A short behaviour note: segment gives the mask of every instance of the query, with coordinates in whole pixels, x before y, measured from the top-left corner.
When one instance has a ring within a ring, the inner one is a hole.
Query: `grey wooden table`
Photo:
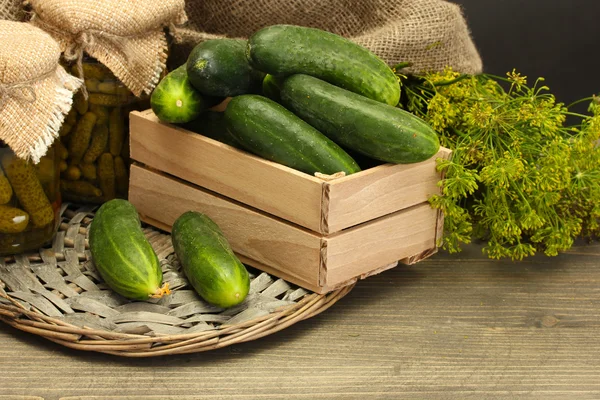
[[[519,263],[487,260],[482,256],[480,247],[472,245],[459,255],[440,254],[415,266],[401,266],[359,283],[349,295],[325,313],[263,339],[211,352],[151,359],[127,359],[99,354],[73,351],[0,324],[0,400],[38,396],[45,399],[140,399],[521,399],[600,399],[600,244],[577,245],[571,252],[554,258],[538,257]]]

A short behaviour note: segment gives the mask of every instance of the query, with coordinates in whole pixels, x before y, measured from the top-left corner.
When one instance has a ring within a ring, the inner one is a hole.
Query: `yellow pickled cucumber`
[[[9,233],[18,233],[23,232],[26,228],[29,222],[29,215],[24,211],[20,209],[3,205],[0,205],[0,233],[8,234]]]
[[[53,208],[48,199],[37,176],[33,165],[11,154],[6,154],[2,159],[2,164],[3,168],[16,196],[24,210],[28,213],[32,222],[35,227],[43,227],[53,222],[55,217]]]
[[[90,104],[90,111],[97,115],[97,119],[96,123],[97,125],[101,124],[105,124],[108,120],[110,112],[109,111],[107,107],[99,105],[94,104]]]
[[[58,157],[62,160],[66,160],[67,159],[69,154],[68,150],[65,146],[60,140],[56,140],[55,143],[56,143],[57,153]]]
[[[98,85],[99,87],[100,82],[98,79],[94,78],[91,78],[87,79],[86,77],[85,81],[85,85],[88,92],[99,92],[99,90]]]
[[[9,202],[11,200],[13,191],[11,186],[8,180],[1,169],[0,170],[0,204],[5,204]]]
[[[73,181],[61,180],[61,189],[65,192],[71,193],[77,196],[92,197],[98,197],[102,196],[102,191],[96,187],[92,184],[86,181]]]
[[[105,199],[107,200],[115,198],[115,173],[113,157],[110,153],[105,153],[100,156],[98,163],[98,167],[97,171],[99,182],[100,189],[101,189]]]
[[[69,151],[72,164],[78,164],[81,160],[89,145],[93,130],[97,117],[93,112],[86,112],[80,119],[71,138],[69,145]]]
[[[83,162],[87,164],[91,164],[95,162],[100,155],[106,150],[108,142],[109,136],[108,126],[105,124],[96,124],[93,130],[91,142],[83,158]]]
[[[123,117],[119,108],[115,108],[110,112],[109,123],[109,147],[110,153],[114,156],[120,155],[122,148],[124,140],[125,133],[125,129]]]
[[[67,170],[68,166],[67,162],[65,160],[61,160],[59,163],[59,168],[60,172],[65,172]]]
[[[95,165],[94,164],[82,163],[80,166],[81,171],[84,178],[91,181],[95,181],[97,177],[97,170]]]
[[[132,92],[125,86],[121,84],[118,84],[116,88],[116,92],[114,92],[122,98],[128,97],[132,96]]]
[[[122,106],[122,105],[127,103],[129,99],[129,96],[122,95],[118,95],[95,93],[89,93],[89,103],[92,104],[105,106],[112,107]]]
[[[77,166],[73,165],[70,165],[67,169],[64,174],[66,178],[67,179],[71,181],[76,181],[80,179],[82,174],[82,173],[81,169]]]
[[[77,112],[75,108],[71,108],[65,119],[64,123],[70,125],[70,126],[74,126],[77,122]]]
[[[105,81],[98,84],[98,91],[102,93],[109,94],[116,94],[117,90],[117,82],[115,81]]]
[[[48,157],[42,157],[39,162],[39,163],[35,165],[37,175],[39,180],[42,185],[50,185],[54,183],[55,175],[55,169],[54,160]],[[55,142],[58,143],[58,141]]]
[[[105,79],[112,74],[110,72],[104,65],[98,64],[85,63],[81,65],[85,79],[93,78],[101,81]],[[72,65],[71,72],[76,76],[80,76],[76,65]]]
[[[61,137],[65,137],[69,135],[72,129],[72,125],[66,123],[66,121],[65,121],[59,130],[59,136]]]
[[[86,99],[81,91],[79,91],[74,95],[73,100],[73,105],[74,107],[80,115],[83,115],[88,112],[89,106],[88,100]]]
[[[114,158],[114,169],[115,173],[116,189],[117,193],[123,196],[126,196],[128,191],[128,176],[127,169],[122,157],[118,156]]]
[[[131,93],[128,88],[117,81],[107,81],[98,83],[98,92],[105,93],[103,94],[119,95],[120,98],[128,97]]]

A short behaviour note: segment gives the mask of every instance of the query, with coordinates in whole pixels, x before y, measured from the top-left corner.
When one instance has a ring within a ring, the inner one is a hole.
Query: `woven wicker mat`
[[[0,319],[15,328],[35,334],[71,348],[135,357],[140,357],[205,351],[260,338],[324,311],[350,291],[351,286],[323,295],[313,293],[265,273],[249,268],[251,279],[250,292],[244,303],[230,309],[221,309],[204,302],[189,286],[173,250],[170,236],[150,227],[143,228],[161,262],[164,278],[174,293],[154,301],[142,302],[130,301],[113,292],[102,282],[92,262],[87,240],[88,228],[93,218],[95,206],[79,206],[64,204],[61,210],[61,224],[51,247],[41,249],[36,253],[0,258]]]

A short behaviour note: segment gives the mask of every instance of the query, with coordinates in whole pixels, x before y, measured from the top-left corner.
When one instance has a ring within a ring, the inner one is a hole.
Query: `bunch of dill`
[[[511,258],[516,261],[540,251],[551,257],[570,248],[578,236],[593,237],[600,233],[600,100],[596,97],[577,101],[589,103],[589,116],[571,112],[571,106],[558,103],[540,77],[531,88],[524,77],[512,70],[506,78],[489,75],[463,75],[448,69],[442,72],[416,76],[400,76],[403,87],[402,107],[426,120],[439,133],[442,145],[453,150],[452,160],[438,160],[438,168],[445,176],[440,182],[441,194],[430,197],[430,203],[445,213],[445,233],[441,246],[451,252],[461,251],[461,243],[469,243],[474,238],[485,241],[484,252],[491,258]],[[567,116],[578,118],[576,125],[566,126]]]

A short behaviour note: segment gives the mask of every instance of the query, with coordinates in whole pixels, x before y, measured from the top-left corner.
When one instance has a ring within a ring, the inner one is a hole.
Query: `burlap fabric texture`
[[[80,88],[82,81],[69,74],[59,65],[60,49],[55,40],[43,31],[24,22],[0,21],[0,106],[0,139],[9,145],[18,157],[37,163],[46,152],[48,147],[58,135],[59,128],[72,105],[73,93]]]
[[[22,0],[0,0],[0,20],[4,20],[21,21],[25,19],[25,14],[22,5]]]
[[[178,30],[182,40],[176,47],[174,64],[181,64],[193,45],[208,38],[223,37],[246,38],[262,27],[275,24],[288,24],[315,27],[344,36],[368,48],[390,65],[408,61],[413,65],[405,71],[416,72],[438,71],[448,66],[465,73],[480,73],[482,68],[482,61],[473,42],[466,22],[458,5],[442,0],[244,0],[233,1],[212,0],[188,0],[185,6],[190,22],[184,29]]]
[[[81,62],[84,52],[93,57],[110,69],[118,79],[137,96],[151,93],[165,69],[168,52],[166,36],[164,32],[164,27],[186,23],[187,19],[184,0],[46,0],[29,0],[33,15],[30,22],[50,33],[59,43],[66,60]]]

